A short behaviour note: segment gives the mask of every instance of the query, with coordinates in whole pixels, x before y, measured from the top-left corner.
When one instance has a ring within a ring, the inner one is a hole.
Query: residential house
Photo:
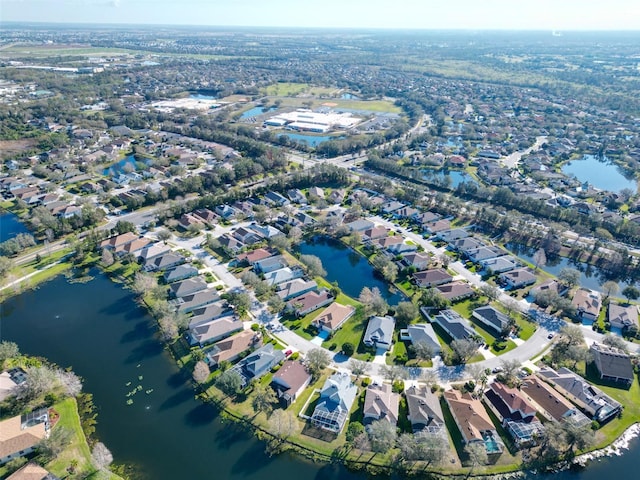
[[[392,213],[394,217],[399,218],[413,218],[417,217],[420,213],[420,211],[413,207],[409,206],[405,206],[396,210]]]
[[[324,199],[325,197],[324,191],[321,187],[313,186],[309,188],[309,197],[312,199]]]
[[[413,279],[417,286],[424,288],[428,288],[448,283],[453,280],[453,276],[448,273],[445,269],[439,268],[437,269],[431,269],[419,272],[413,274]]]
[[[169,303],[175,308],[177,312],[187,314],[200,307],[208,305],[217,302],[220,298],[216,290],[210,289],[206,289],[170,301]]]
[[[423,344],[429,346],[433,352],[433,357],[441,354],[441,346],[435,332],[430,324],[410,324],[407,328],[400,331],[400,339],[404,341],[410,341],[413,345],[418,344]]]
[[[185,296],[193,294],[199,291],[207,289],[207,283],[202,277],[198,276],[196,277],[190,278],[177,282],[173,283],[169,285],[169,292],[171,297],[176,298]]]
[[[429,319],[429,321],[440,326],[453,340],[472,339],[478,336],[477,335],[470,323],[455,311],[450,309],[443,310],[433,317],[430,317],[423,306],[420,311]]]
[[[436,239],[447,243],[451,243],[455,240],[466,238],[470,236],[470,234],[467,230],[460,228],[454,228],[456,229],[445,230],[438,232],[435,236]]]
[[[331,192],[327,198],[327,202],[334,204],[340,204],[343,202],[345,195],[345,191],[342,189],[336,189]]]
[[[585,425],[591,421],[579,410],[558,392],[536,375],[532,375],[525,378],[521,387],[521,392],[525,397],[536,409],[541,416],[550,421],[567,421],[572,422],[578,425]]]
[[[559,284],[557,280],[553,279],[544,282],[535,286],[530,290],[530,294],[535,298],[536,295],[541,292],[552,291],[558,294],[560,294]]]
[[[484,447],[486,454],[500,454],[503,450],[503,445],[487,412],[483,406],[480,400],[475,399],[468,393],[462,393],[457,390],[448,390],[444,392],[444,397],[453,418],[461,434],[464,445],[478,444]]]
[[[297,226],[304,228],[312,225],[316,223],[315,219],[309,215],[303,212],[297,212],[294,216]]]
[[[186,262],[186,258],[179,254],[174,253],[170,251],[166,253],[146,261],[143,266],[143,270],[149,272],[162,271],[176,267]],[[141,255],[144,250],[141,251]]]
[[[506,252],[500,248],[495,246],[484,246],[473,249],[465,250],[466,257],[471,261],[475,263],[505,255]]]
[[[245,245],[240,241],[235,238],[229,233],[226,233],[218,237],[219,244],[224,248],[233,253],[239,252]]]
[[[342,430],[349,416],[350,411],[357,395],[357,387],[353,384],[349,375],[345,373],[340,373],[336,372],[327,379],[320,392],[320,396],[317,403],[311,418],[312,424],[317,427],[337,434]]]
[[[307,200],[304,194],[301,190],[297,189],[291,189],[286,192],[288,196],[291,201],[297,204],[306,204]]]
[[[408,252],[403,255],[401,262],[405,267],[410,268],[415,268],[416,271],[422,271],[427,269],[431,261],[431,257],[427,253],[417,252]]]
[[[217,215],[228,221],[234,218],[238,215],[238,211],[233,207],[229,205],[224,204],[216,206],[214,210]]]
[[[328,332],[334,332],[342,326],[349,318],[355,314],[355,307],[348,305],[344,305],[334,302],[326,308],[312,321],[312,325],[319,330],[324,330]]]
[[[465,237],[457,239],[451,241],[448,246],[451,250],[463,253],[487,246],[483,242],[473,237]]]
[[[447,219],[439,219],[427,222],[422,224],[422,227],[425,232],[429,234],[438,234],[442,232],[450,230],[451,226],[451,222]]]
[[[234,310],[224,301],[220,301],[215,303],[200,307],[192,311],[193,315],[189,318],[189,327],[191,327],[213,320],[234,315]]]
[[[196,215],[192,213],[184,213],[178,221],[178,226],[185,230],[188,230],[193,227],[198,229],[202,229],[206,227],[206,223],[203,219]]]
[[[371,243],[376,247],[382,249],[387,249],[393,245],[399,244],[403,243],[404,239],[401,235],[395,235],[393,236],[388,236],[383,238],[379,238]]]
[[[589,321],[595,321],[599,315],[601,307],[601,300],[599,292],[581,288],[576,291],[576,292],[572,300],[572,304],[576,309],[578,318]]]
[[[208,226],[213,227],[217,222],[218,216],[211,210],[207,208],[202,208],[194,210],[192,213],[199,218]]]
[[[346,224],[346,228],[347,226],[351,232],[362,232],[373,229],[375,226],[374,222],[366,219],[359,219]]]
[[[278,229],[270,225],[260,225],[253,223],[249,228],[262,238],[265,239],[271,239],[277,236],[284,235],[284,233]]]
[[[270,272],[264,275],[264,279],[268,284],[273,286],[290,281],[297,278],[301,278],[304,276],[304,272],[298,268],[294,268],[286,267],[281,269]]]
[[[514,257],[507,255],[498,257],[486,259],[479,262],[483,269],[491,274],[498,274],[506,272],[514,269],[518,267],[519,263]]]
[[[369,347],[382,348],[386,350],[389,350],[393,342],[393,337],[395,325],[395,317],[387,316],[382,317],[378,316],[372,316],[369,320],[363,339],[363,343]]]
[[[246,245],[251,245],[259,242],[263,239],[260,235],[255,232],[244,227],[240,227],[233,231],[232,236],[240,242]]]
[[[423,225],[431,223],[441,219],[441,217],[439,214],[428,211],[427,211],[414,216],[415,221],[419,224]]]
[[[315,280],[308,281],[301,278],[277,285],[276,293],[284,302],[312,291],[317,291],[318,286]]]
[[[137,258],[144,248],[152,242],[144,237],[140,237],[133,241],[115,249],[115,254],[121,257],[127,255],[132,255]]]
[[[616,348],[602,344],[597,343],[593,343],[589,350],[595,366],[601,380],[618,384],[625,388],[629,388],[633,382],[635,377],[631,361],[631,357],[625,352]]]
[[[202,347],[210,343],[216,342],[229,336],[238,331],[243,330],[243,322],[234,315],[213,319],[190,326],[187,335],[190,345],[199,345]]]
[[[26,464],[20,468],[12,474],[7,477],[6,476],[6,480],[59,480],[59,478],[52,474],[42,467],[32,462]]]
[[[176,267],[172,269],[165,271],[163,278],[164,278],[165,283],[172,283],[178,281],[183,280],[194,277],[198,275],[198,269],[193,266],[189,264],[184,264]]]
[[[50,429],[49,420],[49,415],[47,409],[42,409],[27,414],[14,416],[0,422],[0,466],[13,459],[23,457],[32,453],[40,442],[48,437]]]
[[[499,382],[492,382],[484,393],[484,398],[486,404],[498,419],[511,436],[515,444],[519,447],[530,446],[535,444],[537,439],[544,430],[542,425],[536,416],[536,408],[526,399],[526,395],[517,389],[509,387]]]
[[[633,328],[638,329],[638,307],[634,305],[630,305],[624,306],[612,301],[609,303],[608,312],[608,320],[612,328],[618,328],[624,331]]]
[[[286,197],[279,193],[274,191],[270,191],[265,194],[265,199],[271,204],[280,207],[287,205],[291,203]]]
[[[249,349],[262,346],[262,339],[260,334],[251,330],[243,330],[241,332],[219,341],[214,344],[212,348],[205,353],[205,360],[208,365],[212,367],[218,367],[222,361],[229,362],[234,361]]]
[[[471,286],[467,283],[463,281],[455,281],[453,282],[436,286],[435,289],[447,300],[451,302],[455,302],[461,300],[474,296],[475,292]]]
[[[405,390],[408,412],[407,418],[411,422],[413,434],[433,434],[442,435],[445,431],[445,424],[444,417],[438,396],[429,389],[423,386],[413,385]]]
[[[391,425],[396,426],[398,420],[399,404],[400,395],[394,392],[391,384],[378,384],[374,383],[369,386],[366,391],[363,409],[363,424],[367,425],[374,421],[384,420],[390,423]]]
[[[418,247],[415,243],[411,243],[399,242],[401,243],[396,243],[387,247],[386,252],[390,254],[395,256],[409,253],[416,252]]]
[[[26,375],[24,371],[20,368],[13,368],[13,369],[0,373],[0,402],[4,401],[8,396],[12,395],[15,390],[19,384],[23,383],[26,379]]]
[[[583,378],[568,369],[563,367],[556,371],[548,367],[544,367],[537,374],[577,405],[592,418],[602,423],[607,421],[612,418],[620,412],[622,407],[619,403],[594,386],[590,384]]]
[[[259,274],[261,273],[266,274],[283,268],[289,265],[287,261],[283,255],[278,255],[272,256],[254,262],[253,267],[254,271]]]
[[[140,261],[143,265],[151,261],[160,256],[170,252],[170,247],[161,242],[157,242],[147,246],[140,251],[137,255],[138,261]]]
[[[273,344],[266,344],[238,362],[233,368],[240,376],[242,380],[242,387],[246,386],[250,381],[260,378],[267,373],[276,365],[283,361],[285,358],[284,352],[275,349]]]
[[[282,405],[286,408],[301,394],[310,383],[312,377],[303,364],[297,361],[287,360],[276,373],[272,377],[271,385]]]
[[[485,307],[480,307],[473,310],[472,315],[477,321],[490,330],[499,335],[504,332],[514,323],[510,317],[491,306],[483,306]]]
[[[102,249],[106,249],[112,251],[114,251],[119,248],[138,239],[139,235],[135,233],[131,232],[126,232],[126,233],[113,236],[100,242],[99,247]]]
[[[367,242],[371,242],[378,239],[387,237],[390,231],[388,228],[381,226],[376,226],[376,227],[365,230],[361,234],[361,238],[362,242],[366,243]]]
[[[299,317],[304,316],[318,309],[331,303],[334,299],[326,289],[325,289],[318,292],[313,290],[302,294],[289,300],[286,307],[287,311],[292,311]]]
[[[240,254],[236,257],[235,262],[238,265],[249,265],[253,266],[257,262],[273,256],[274,252],[269,249],[263,248],[259,248],[250,252]]]
[[[522,268],[503,273],[499,275],[499,280],[501,284],[505,285],[506,288],[513,289],[518,289],[535,283],[537,279],[536,275],[527,268]]]
[[[405,207],[405,204],[401,203],[402,202],[394,201],[392,200],[381,205],[381,211],[386,214],[389,214],[394,212]]]

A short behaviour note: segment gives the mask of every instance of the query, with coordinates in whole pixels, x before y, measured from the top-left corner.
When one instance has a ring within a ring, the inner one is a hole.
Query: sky
[[[528,30],[640,30],[640,0],[318,0],[314,1],[304,0],[0,0],[0,21],[17,21],[67,23],[107,23],[240,26],[335,28],[450,29],[478,30],[485,29]]]

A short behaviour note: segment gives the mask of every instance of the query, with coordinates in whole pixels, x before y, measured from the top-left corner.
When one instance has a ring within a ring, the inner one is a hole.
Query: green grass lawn
[[[478,300],[468,299],[453,306],[452,309],[459,313],[463,317],[469,320],[473,328],[483,339],[486,344],[490,346],[490,351],[496,355],[501,355],[516,348],[518,346],[512,341],[507,339],[505,348],[500,350],[494,348],[493,343],[500,338],[487,329],[472,317],[472,311],[480,306]]]
[[[70,461],[74,459],[78,461],[77,471],[83,471],[89,474],[82,478],[108,478],[114,480],[122,478],[114,474],[104,477],[99,472],[95,472],[91,462],[91,456],[89,447],[81,427],[76,402],[74,398],[70,398],[54,405],[54,409],[59,413],[60,419],[54,428],[65,428],[72,432],[72,440],[66,447],[59,456],[44,467],[60,478],[66,478],[67,474],[66,470],[70,463]]]
[[[621,418],[612,420],[597,431],[596,439],[596,443],[593,448],[601,448],[611,443],[617,438],[629,427],[635,423],[640,422],[640,384],[637,375],[629,390],[618,388],[602,383],[590,368],[587,368],[586,380],[594,384],[604,392],[620,403],[624,406],[623,413]]]
[[[356,351],[352,357],[364,360],[369,359],[369,355],[366,349],[365,350],[361,344],[361,340],[367,325],[368,320],[364,315],[361,310],[357,310],[355,314],[343,324],[341,328],[329,339],[322,343],[323,348],[330,348],[334,342],[337,346],[336,350],[339,350],[344,343],[348,342],[353,344],[356,349]]]

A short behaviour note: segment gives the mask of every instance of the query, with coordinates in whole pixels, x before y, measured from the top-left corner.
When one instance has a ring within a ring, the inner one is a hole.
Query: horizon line
[[[640,33],[640,28],[598,29],[573,29],[545,28],[515,29],[497,27],[485,28],[481,27],[471,28],[465,27],[421,28],[411,27],[407,28],[401,27],[377,27],[357,26],[353,27],[337,26],[313,26],[259,25],[213,25],[182,23],[177,24],[165,23],[131,23],[127,22],[115,23],[85,22],[58,22],[52,21],[48,22],[23,20],[6,20],[0,22],[4,27],[8,24],[21,25],[82,26],[87,27],[155,27],[159,26],[166,27],[191,28],[257,29],[322,30],[363,31],[361,30],[376,31],[448,32],[501,32],[526,33]]]

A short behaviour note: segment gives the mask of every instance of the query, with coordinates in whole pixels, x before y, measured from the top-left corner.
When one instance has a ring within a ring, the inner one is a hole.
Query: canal
[[[2,340],[16,341],[24,353],[45,357],[63,367],[71,366],[84,380],[84,390],[93,394],[98,411],[97,435],[113,453],[117,462],[136,465],[146,479],[163,480],[188,479],[192,480],[219,479],[281,480],[293,476],[302,479],[333,480],[365,480],[367,475],[351,473],[341,466],[309,463],[291,455],[266,456],[263,443],[219,420],[219,411],[196,401],[189,383],[157,340],[154,321],[135,302],[131,293],[98,272],[91,272],[96,278],[86,283],[70,283],[62,276],[4,302],[0,307]],[[529,474],[527,479],[564,480],[598,480],[604,477],[625,479],[634,478],[640,443],[637,438],[624,455],[596,461],[582,472],[565,472],[547,476]],[[142,385],[142,391],[133,396],[134,404],[126,405],[126,393],[136,384]]]

